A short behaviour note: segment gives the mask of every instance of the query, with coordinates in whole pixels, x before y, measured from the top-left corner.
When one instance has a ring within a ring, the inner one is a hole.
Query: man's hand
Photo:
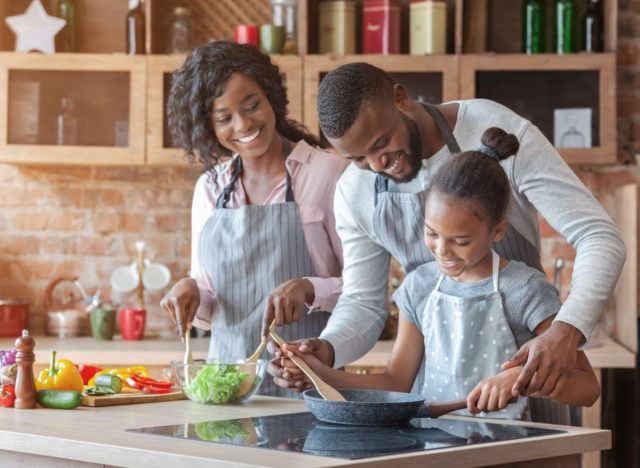
[[[315,293],[313,285],[309,280],[302,278],[297,278],[284,282],[271,291],[267,299],[267,305],[263,317],[262,336],[263,340],[268,340],[269,336],[269,328],[274,318],[278,326],[291,323],[299,320],[306,303],[312,304],[315,298]]]
[[[548,329],[538,336],[524,344],[510,360],[502,364],[502,369],[509,369],[520,365],[524,365],[512,389],[512,395],[543,397],[553,398],[562,391],[571,373],[575,367],[577,358],[577,348],[582,338],[581,332],[569,324],[559,321],[554,321]]]
[[[483,380],[471,391],[467,397],[467,408],[473,414],[477,414],[480,412],[488,412],[495,411],[506,408],[512,398],[512,387],[518,376],[520,368],[511,368],[496,375]]]
[[[313,386],[306,376],[295,365],[275,343],[269,342],[267,349],[275,358],[268,363],[267,372],[274,377],[274,381],[279,387],[300,391],[304,390]],[[297,346],[298,354],[311,354],[324,364],[332,367],[334,359],[334,353],[332,345],[328,341],[317,338],[310,338],[301,340],[292,341],[291,344]]]

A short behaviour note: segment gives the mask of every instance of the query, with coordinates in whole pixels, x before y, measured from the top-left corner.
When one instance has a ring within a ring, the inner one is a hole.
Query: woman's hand
[[[184,336],[187,331],[191,329],[191,324],[195,315],[200,302],[200,292],[196,281],[192,278],[183,278],[175,284],[160,302],[160,306],[178,327],[178,332],[181,338]]]
[[[467,408],[473,414],[477,414],[481,412],[488,412],[495,411],[506,408],[513,398],[512,391],[513,386],[520,373],[520,367],[506,370],[496,375],[482,381],[471,391],[467,397]]]
[[[309,280],[302,278],[296,278],[285,282],[276,287],[268,296],[267,303],[263,318],[262,336],[264,341],[269,339],[269,327],[274,319],[279,326],[291,323],[299,320],[306,303],[312,304],[315,298],[315,293],[313,285]]]

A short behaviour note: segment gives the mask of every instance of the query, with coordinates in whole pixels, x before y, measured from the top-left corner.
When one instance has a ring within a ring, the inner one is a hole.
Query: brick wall
[[[109,298],[111,293],[109,283],[110,274],[117,266],[125,264],[135,257],[135,240],[145,240],[148,256],[169,266],[175,279],[188,273],[190,246],[190,208],[193,186],[198,174],[197,169],[59,167],[0,165],[0,297],[15,296],[27,298],[31,303],[31,328],[39,332],[44,331],[44,291],[49,281],[60,275],[77,275],[91,294],[98,288],[102,291],[102,297]],[[150,313],[150,329],[167,327],[158,305],[160,293],[147,296],[147,307]],[[112,298],[119,303],[136,303],[134,296]],[[63,291],[70,285],[60,284]]]

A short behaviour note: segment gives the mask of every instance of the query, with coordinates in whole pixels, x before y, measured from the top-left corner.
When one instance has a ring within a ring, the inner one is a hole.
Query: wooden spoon
[[[243,363],[239,364],[239,368],[249,375],[240,383],[239,390],[239,394],[242,398],[251,388],[255,379],[257,368],[256,364],[260,357],[266,346],[267,342],[266,341],[260,343],[260,344],[252,355],[246,359]],[[275,319],[274,319],[269,327],[269,331],[273,330],[276,324]]]
[[[343,395],[324,381],[308,366],[304,360],[295,355],[290,358],[307,376],[312,382],[320,395],[327,400],[340,401],[346,401]],[[281,348],[286,342],[278,335],[274,331],[270,331],[270,335]]]
[[[190,385],[190,378],[189,374],[190,370],[190,366],[189,365],[194,363],[193,357],[191,352],[190,333],[190,329],[185,334],[185,353],[183,361],[185,365],[184,368],[184,375],[185,385]]]

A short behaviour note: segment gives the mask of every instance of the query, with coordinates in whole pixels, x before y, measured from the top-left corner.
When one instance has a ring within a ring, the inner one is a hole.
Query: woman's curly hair
[[[270,58],[252,46],[236,43],[225,40],[209,41],[196,49],[173,75],[172,84],[168,101],[168,123],[174,144],[184,149],[190,162],[200,161],[205,167],[205,171],[210,171],[215,181],[216,175],[214,168],[222,159],[231,156],[231,152],[220,144],[215,135],[212,122],[212,108],[214,100],[223,94],[226,82],[235,73],[240,73],[254,80],[264,92],[274,112],[276,121],[276,130],[280,135],[293,142],[304,140],[313,146],[322,146],[317,138],[306,131],[305,127],[293,120],[287,118],[288,99],[279,68],[271,62]]]

